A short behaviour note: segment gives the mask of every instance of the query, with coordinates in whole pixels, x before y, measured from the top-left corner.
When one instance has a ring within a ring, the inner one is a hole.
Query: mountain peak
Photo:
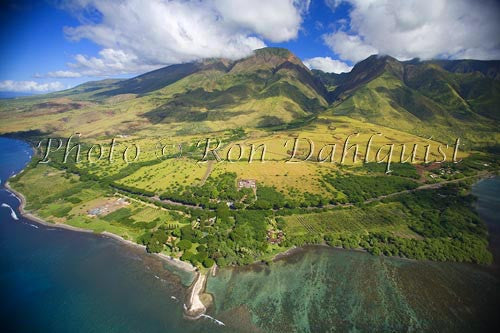
[[[267,47],[260,49],[254,50],[250,56],[237,61],[231,71],[233,72],[242,72],[260,70],[273,70],[287,63],[290,63],[308,70],[301,60],[290,51],[284,48]]]
[[[393,57],[389,55],[385,55],[375,54],[370,56],[355,65],[368,64],[372,66],[375,65],[383,65],[387,64],[400,63],[400,61]]]
[[[367,58],[357,63],[347,75],[348,79],[342,86],[337,89],[333,95],[336,98],[372,80],[381,75],[385,72],[389,72],[402,79],[404,71],[403,64],[393,57],[386,55],[372,55]]]
[[[275,47],[264,47],[266,48],[257,49],[253,51],[254,55],[257,56],[276,56],[280,57],[287,58],[291,56],[295,57],[292,52],[285,48]]]

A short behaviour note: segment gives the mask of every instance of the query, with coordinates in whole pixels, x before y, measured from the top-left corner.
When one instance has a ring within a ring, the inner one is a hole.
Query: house
[[[129,202],[124,198],[117,198],[116,200],[110,199],[109,199],[101,206],[92,208],[87,211],[88,216],[93,217],[95,217],[101,215],[106,215],[124,206],[129,205]]]
[[[256,187],[256,180],[254,179],[242,179],[238,180],[238,188],[250,188],[255,189]]]
[[[279,230],[268,230],[267,233],[267,238],[266,236],[267,241],[271,244],[280,244],[284,239],[284,235],[283,231]]]
[[[91,209],[86,213],[90,216],[94,217],[102,214],[102,209],[100,208],[95,208]]]

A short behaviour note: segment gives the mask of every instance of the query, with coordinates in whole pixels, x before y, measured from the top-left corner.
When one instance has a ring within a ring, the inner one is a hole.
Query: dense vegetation
[[[339,176],[325,175],[324,180],[338,190],[345,194],[348,202],[362,202],[368,199],[406,190],[410,190],[417,187],[417,183],[408,179],[396,176],[365,176],[353,175]]]
[[[206,225],[194,230],[189,224],[181,228],[169,229],[162,226],[155,231],[146,233],[138,240],[146,246],[149,252],[160,252],[164,250],[166,245],[172,251],[182,251],[181,259],[196,265],[200,264],[208,268],[215,262],[220,266],[235,264],[247,264],[253,262],[262,256],[266,252],[268,245],[266,241],[266,232],[269,219],[265,212],[252,211],[242,212],[231,212],[224,204],[217,209],[217,219],[213,225]],[[167,242],[169,237],[175,238],[174,242]]]
[[[373,254],[442,261],[460,261],[480,263],[491,263],[492,257],[487,248],[487,229],[472,209],[473,197],[467,194],[467,184],[452,184],[437,190],[425,190],[388,199],[384,199],[382,203],[371,204],[363,208],[353,207],[333,210],[344,213],[332,215],[338,227],[333,227],[324,216],[317,221],[309,224],[307,215],[303,215],[307,220],[303,222],[308,234],[296,233],[288,229],[288,221],[280,217],[275,217],[278,230],[289,230],[290,234],[280,246],[284,248],[325,242],[332,246],[350,249],[362,248]],[[266,231],[275,215],[269,210],[231,210],[224,204],[219,204],[215,212],[216,218],[213,224],[205,224],[198,230],[188,226],[178,229],[162,232],[168,235],[178,236],[182,239],[173,246],[184,253],[181,259],[206,266],[206,258],[213,259],[219,266],[247,264],[265,256],[270,250],[266,237]],[[406,225],[419,237],[399,235],[389,231],[399,225]],[[204,244],[202,251],[197,247],[193,250],[194,244]],[[344,222],[338,219],[343,216],[348,219]],[[354,222],[353,228],[346,228],[349,224]],[[153,246],[158,238],[153,238]]]
[[[244,199],[247,201],[251,201],[253,197],[253,192],[248,189],[237,190],[236,185],[236,173],[225,173],[216,177],[210,178],[201,186],[190,185],[185,187],[180,187],[174,191],[168,191],[160,195],[160,199],[166,199],[190,205],[200,206],[204,208],[216,208],[219,201],[229,201],[238,203]]]
[[[345,248],[363,248],[374,254],[395,255],[410,258],[443,261],[463,261],[481,263],[489,263],[493,260],[491,254],[488,250],[487,232],[486,228],[472,208],[474,198],[466,193],[467,185],[452,184],[435,191],[426,190],[404,195],[391,199],[385,199],[389,202],[397,202],[403,205],[403,212],[410,228],[423,237],[420,239],[399,237],[389,232],[371,232],[367,234],[353,233],[333,233],[325,234],[325,239],[331,246],[341,246]]]
[[[391,170],[390,174],[393,176],[405,177],[409,178],[418,179],[419,175],[414,165],[407,163],[395,163],[391,165]],[[377,163],[373,162],[365,163],[358,169],[369,172],[370,173],[385,173],[387,168],[386,164]]]

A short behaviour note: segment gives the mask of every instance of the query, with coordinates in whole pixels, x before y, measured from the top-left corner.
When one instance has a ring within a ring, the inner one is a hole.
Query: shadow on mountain
[[[196,62],[194,63],[190,63],[173,65],[149,72],[131,79],[125,80],[117,83],[118,88],[102,92],[95,95],[97,97],[108,97],[120,94],[132,93],[137,94],[143,94],[157,90],[169,85],[187,76],[196,72],[200,69],[201,64]]]
[[[232,117],[250,114],[256,112],[266,112],[266,110],[229,110],[251,100],[262,100],[275,97],[284,97],[296,103],[307,113],[317,113],[325,109],[317,98],[309,98],[296,86],[282,80],[277,79],[266,82],[257,75],[243,75],[245,83],[233,85],[225,90],[206,91],[202,88],[198,88],[176,95],[166,103],[142,115],[154,124],[170,121],[175,122],[184,122],[210,120],[228,120]],[[288,100],[279,101],[286,110],[296,117],[296,112],[292,109]],[[260,121],[262,126],[278,125],[277,118],[271,122],[269,117]],[[264,86],[264,89],[259,89],[259,86]],[[311,80],[311,85],[316,83]]]
[[[26,141],[33,145],[35,145],[42,139],[50,137],[50,134],[37,129],[36,130],[20,131],[5,133],[1,134],[2,137],[6,137]]]

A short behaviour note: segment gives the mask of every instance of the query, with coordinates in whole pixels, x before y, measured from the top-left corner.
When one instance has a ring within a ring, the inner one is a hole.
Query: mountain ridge
[[[330,89],[336,114],[344,115],[368,122],[400,129],[421,136],[432,136],[440,138],[461,137],[479,141],[482,133],[495,134],[500,116],[498,109],[500,102],[500,80],[496,80],[496,71],[500,66],[500,61],[455,61],[450,65],[445,61],[418,61],[414,60],[401,62],[390,56],[377,56],[373,55],[356,64],[352,71],[341,76],[315,73],[326,84],[333,84]],[[464,62],[469,66],[464,69]]]
[[[149,124],[185,128],[194,124],[192,131],[210,131],[218,128],[245,127],[263,128],[295,123],[321,115],[339,115],[403,130],[421,136],[433,136],[444,140],[458,135],[480,144],[497,140],[500,97],[500,61],[460,60],[418,60],[400,61],[388,55],[373,55],[355,65],[349,73],[335,74],[308,69],[290,50],[279,48],[264,48],[255,51],[247,57],[237,60],[214,58],[164,67],[129,79],[109,79],[85,83],[68,90],[41,96],[27,98],[24,105],[22,99],[4,103],[3,109],[9,109],[9,105],[19,105],[34,116],[43,116],[49,104],[57,108],[50,113],[60,113],[63,127],[71,123],[71,117],[77,118],[86,113],[92,114],[86,121],[99,121],[102,117],[97,110],[117,118],[111,122],[123,129],[140,130]],[[58,127],[45,125],[45,130]],[[124,121],[133,123],[126,126]]]

